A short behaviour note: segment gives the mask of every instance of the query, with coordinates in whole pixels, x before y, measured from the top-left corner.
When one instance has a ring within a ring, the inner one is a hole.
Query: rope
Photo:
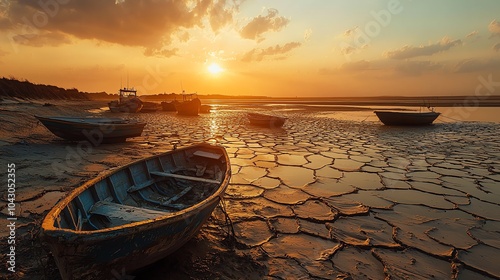
[[[440,117],[444,117],[444,118],[452,120],[458,122],[465,122],[465,121],[449,117],[445,116],[442,114],[441,113]]]
[[[366,121],[369,117],[373,116],[371,113],[370,115],[366,115],[368,116],[360,122],[362,122]]]
[[[228,228],[226,234],[226,241],[230,242],[233,246],[236,245],[237,245],[236,236],[234,229],[233,223],[227,212],[225,204],[225,201],[223,197],[221,197],[220,203],[219,203],[221,207],[221,210],[225,217],[225,221],[226,225]]]

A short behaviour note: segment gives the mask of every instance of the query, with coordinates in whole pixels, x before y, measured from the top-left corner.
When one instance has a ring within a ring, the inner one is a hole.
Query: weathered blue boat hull
[[[86,140],[92,142],[108,143],[123,142],[128,138],[140,136],[146,123],[136,122],[125,123],[123,119],[109,119],[85,118],[45,117],[35,116],[45,127],[55,135],[67,140],[76,141]]]
[[[222,146],[202,143],[147,158],[128,164],[87,182],[73,191],[56,205],[47,215],[42,224],[41,238],[50,248],[63,279],[112,279],[116,274],[129,273],[153,263],[175,251],[196,234],[220,201],[229,183],[231,171],[228,155]]]
[[[220,200],[214,199],[196,212],[191,212],[175,220],[166,220],[110,232],[95,236],[82,235],[74,236],[62,234],[58,236],[51,236],[45,238],[54,257],[63,279],[112,279],[118,274],[122,276],[124,272],[128,274],[164,258],[181,247],[195,235],[209,217]]]

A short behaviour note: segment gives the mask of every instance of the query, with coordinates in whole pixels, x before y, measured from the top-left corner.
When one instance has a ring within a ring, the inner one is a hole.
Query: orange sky
[[[196,0],[189,1],[75,0],[10,1],[0,0],[0,75],[85,91],[105,91],[114,94],[122,84],[136,87],[140,94],[187,91],[205,94],[289,96],[452,95],[463,94],[474,95],[481,81],[491,81],[487,94],[499,94],[500,84],[500,24],[499,20],[500,1],[492,0],[481,1],[481,6],[472,1],[447,0],[439,1],[382,0],[338,1],[311,0],[307,1],[250,0],[218,1]]]

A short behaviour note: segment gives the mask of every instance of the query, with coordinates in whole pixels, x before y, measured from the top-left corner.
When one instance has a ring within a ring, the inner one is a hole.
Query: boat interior
[[[89,183],[84,191],[70,201],[61,211],[55,222],[54,227],[82,231],[90,231],[120,226],[136,222],[154,219],[185,209],[202,201],[217,191],[228,172],[223,151],[205,146],[193,146],[193,149],[182,149],[133,163],[95,181]]]

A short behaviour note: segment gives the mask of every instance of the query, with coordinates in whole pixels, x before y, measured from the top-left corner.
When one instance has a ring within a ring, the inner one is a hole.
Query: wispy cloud
[[[165,49],[146,49],[145,53],[143,53],[147,56],[151,56],[168,57],[176,56],[179,50],[178,48]]]
[[[371,68],[372,64],[368,61],[364,60],[362,60],[358,61],[345,63],[340,67],[340,70],[347,71],[362,71],[371,70]]]
[[[395,70],[397,72],[404,75],[413,76],[418,76],[428,72],[438,70],[443,68],[443,65],[434,62],[428,61],[405,61],[396,65]]]
[[[365,44],[358,47],[359,46],[356,46],[350,45],[346,43],[347,44],[342,44],[340,47],[340,53],[344,55],[344,56],[348,56],[352,54],[356,53],[364,49],[368,48],[368,44]]]
[[[359,27],[357,26],[356,26],[353,28],[345,30],[343,34],[341,34],[345,37],[349,38],[353,36],[354,36],[354,35],[357,31]]]
[[[499,52],[500,50],[500,43],[496,43],[496,44],[492,46],[494,47],[492,47],[495,52]]]
[[[459,73],[482,72],[498,72],[500,69],[500,60],[498,59],[491,59],[487,60],[477,59],[469,59],[460,62],[455,65],[454,70],[454,71]]]
[[[488,26],[488,30],[490,31],[491,35],[491,37],[500,36],[500,22],[493,20]]]
[[[468,34],[467,34],[465,38],[469,40],[471,40],[479,38],[479,33],[478,31],[474,31],[472,32]]]
[[[437,43],[424,46],[413,47],[408,45],[396,50],[387,52],[385,53],[386,57],[393,59],[406,59],[423,56],[430,56],[434,54],[446,51],[455,46],[461,45],[462,41],[459,39],[453,41],[447,37],[444,37],[441,41]]]
[[[304,41],[307,42],[309,41],[312,35],[312,29],[308,28],[310,29],[306,29],[304,32]]]
[[[240,35],[244,38],[260,41],[264,40],[263,34],[269,31],[273,31],[275,32],[279,31],[283,28],[288,24],[290,20],[282,16],[278,16],[279,11],[275,9],[268,9],[266,17],[260,15],[254,18],[246,25],[240,30]]]
[[[244,54],[241,60],[246,62],[253,61],[262,61],[266,57],[273,57],[280,59],[284,57],[279,56],[285,54],[292,50],[301,46],[301,42],[290,42],[282,46],[278,45],[272,47],[264,48],[266,49],[255,48],[248,52]]]
[[[63,33],[55,31],[56,32],[44,32],[29,34],[19,35],[15,35],[12,37],[13,41],[19,44],[37,47],[48,46],[57,46],[71,43],[70,37]]]

